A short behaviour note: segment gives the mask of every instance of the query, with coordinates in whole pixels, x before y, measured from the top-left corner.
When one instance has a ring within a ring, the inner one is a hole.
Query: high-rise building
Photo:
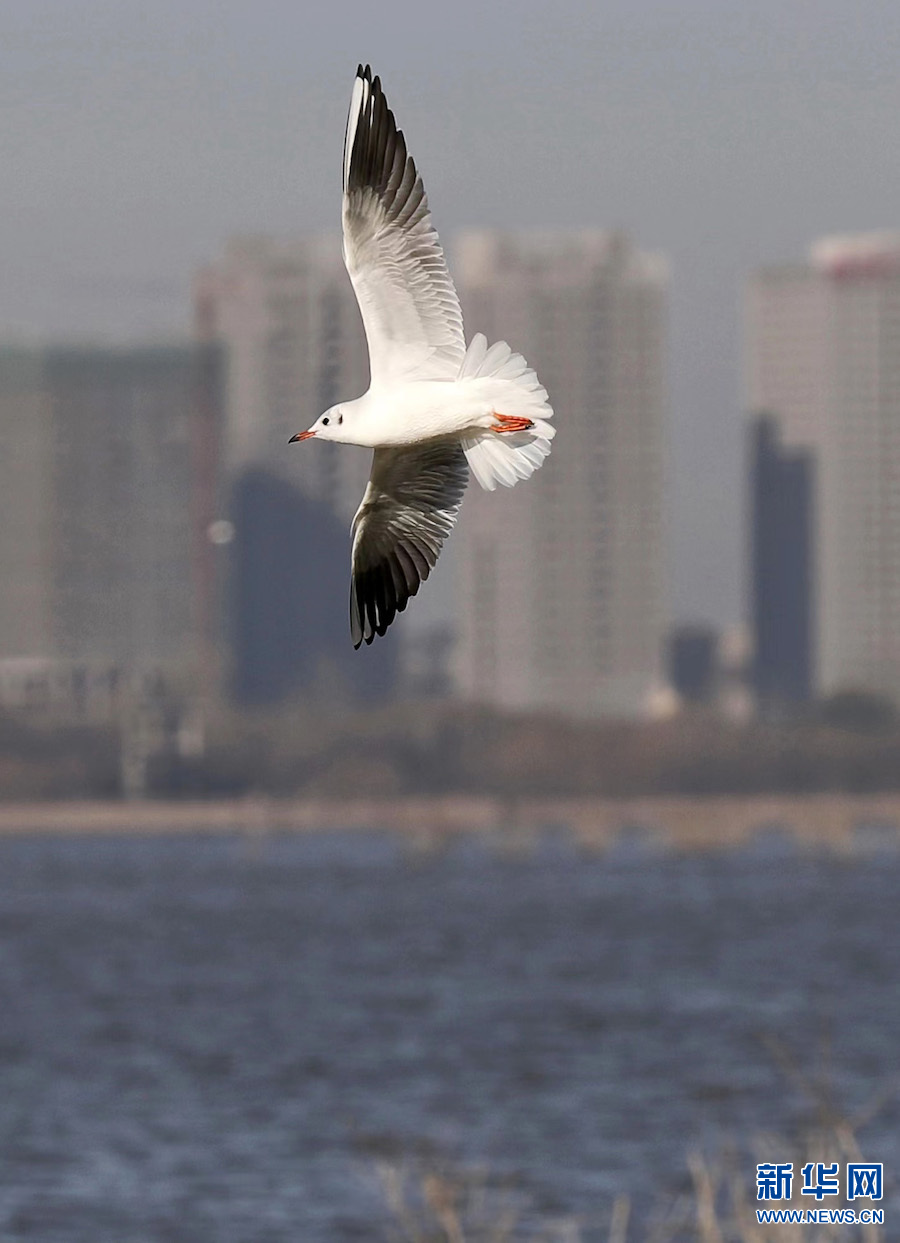
[[[194,356],[188,348],[121,351],[51,351],[44,361],[53,428],[51,539],[55,645],[62,658],[108,660],[123,666],[187,665],[193,654],[192,500],[191,491],[191,420],[194,409]]]
[[[812,660],[813,538],[813,463],[811,451],[799,449],[784,450],[779,441],[777,420],[767,415],[758,415],[751,424],[750,502],[751,514],[751,603],[753,634],[753,682],[758,706],[764,710],[809,700],[811,692]]]
[[[136,349],[53,349],[4,353],[0,370],[0,518],[0,575],[6,585],[0,610],[0,656],[7,684],[19,661],[33,684],[43,676],[45,687],[86,686],[95,678],[124,683],[131,676],[156,677],[184,683],[195,677],[198,655],[197,562],[205,521],[196,490],[196,434],[198,378],[202,351],[178,346]]]
[[[270,703],[305,690],[346,692],[351,700],[385,695],[393,684],[401,632],[391,634],[374,649],[353,653],[348,628],[350,524],[367,486],[372,450],[318,441],[305,446],[287,444],[293,434],[308,427],[332,404],[361,395],[369,385],[367,344],[355,296],[343,262],[339,235],[327,235],[284,241],[263,237],[233,239],[220,262],[200,273],[195,286],[195,330],[199,340],[218,343],[225,357],[223,471],[235,538],[229,549],[227,581],[219,593],[231,655],[231,688],[239,700]]]
[[[7,661],[46,656],[53,648],[49,529],[52,494],[50,464],[54,450],[50,399],[44,379],[40,352],[8,348],[0,351],[0,582],[0,660]]]
[[[900,232],[826,238],[812,247],[807,263],[763,269],[750,282],[747,311],[747,403],[750,409],[770,411],[778,419],[784,450],[809,449],[814,456],[813,686],[822,695],[851,687],[900,696]]]
[[[550,458],[532,479],[501,495],[471,487],[462,511],[456,550],[459,571],[457,688],[464,697],[509,707],[538,707],[586,715],[636,715],[648,711],[661,679],[663,629],[663,488],[667,264],[660,256],[641,253],[621,234],[599,232],[536,234],[470,232],[458,241],[454,266],[469,334],[482,330],[491,341],[505,338],[532,363],[550,395],[558,431]]]
[[[288,477],[309,501],[322,501],[349,524],[365,489],[371,462],[370,450],[322,442],[288,449],[290,435],[308,427],[322,412],[340,400],[360,396],[368,386],[368,351],[355,297],[342,260],[339,236],[327,235],[284,241],[263,237],[236,238],[228,244],[223,259],[200,273],[195,286],[195,324],[200,339],[219,341],[226,353],[224,467],[231,480],[247,467],[261,467]]]

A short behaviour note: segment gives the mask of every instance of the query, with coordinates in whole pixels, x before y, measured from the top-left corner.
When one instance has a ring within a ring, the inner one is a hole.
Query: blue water
[[[810,1069],[826,1044],[835,1094],[852,1111],[895,1078],[900,1064],[900,858],[891,854],[848,861],[794,855],[776,844],[736,854],[682,858],[634,850],[587,858],[555,840],[523,858],[500,857],[471,842],[434,857],[413,858],[388,836],[326,835],[306,838],[10,839],[0,841],[0,1238],[93,1243],[371,1240],[388,1238],[386,1210],[373,1171],[377,1160],[485,1166],[535,1220],[579,1214],[585,1240],[605,1239],[614,1196],[630,1193],[640,1216],[668,1203],[687,1185],[686,1152],[798,1125],[805,1101],[776,1066],[762,1038],[773,1034]],[[892,1189],[900,1172],[900,1108],[894,1096],[860,1134],[867,1157],[883,1161]]]

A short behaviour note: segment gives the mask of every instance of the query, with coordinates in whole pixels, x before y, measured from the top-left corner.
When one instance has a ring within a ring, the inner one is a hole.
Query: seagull
[[[315,439],[374,448],[369,483],[352,523],[350,610],[351,636],[355,649],[383,634],[429,575],[456,520],[471,471],[482,488],[508,487],[534,474],[548,454],[555,429],[547,393],[526,361],[503,340],[490,346],[480,332],[466,346],[459,300],[432,222],[422,180],[386,100],[379,78],[360,64],[352,91],[343,155],[343,256],[361,312],[369,350],[370,384],[364,396],[332,406],[309,428],[293,436],[290,443]]]

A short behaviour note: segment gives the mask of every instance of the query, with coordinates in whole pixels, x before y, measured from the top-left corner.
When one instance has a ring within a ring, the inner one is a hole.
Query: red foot
[[[495,411],[494,416],[498,423],[491,430],[502,433],[509,433],[527,430],[534,426],[533,421],[526,418],[511,416],[506,416]]]

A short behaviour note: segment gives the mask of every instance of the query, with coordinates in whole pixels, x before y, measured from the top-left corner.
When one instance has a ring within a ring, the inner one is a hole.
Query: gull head
[[[314,437],[318,439],[337,442],[346,442],[348,438],[345,432],[344,425],[345,410],[343,406],[337,405],[330,408],[307,430],[296,434],[290,438],[289,443],[303,441]]]
[[[298,431],[297,435],[286,442],[291,445],[297,440],[310,440],[315,436],[316,440],[346,440],[343,427],[344,415],[343,405],[333,405],[317,418],[314,424],[305,431]]]

